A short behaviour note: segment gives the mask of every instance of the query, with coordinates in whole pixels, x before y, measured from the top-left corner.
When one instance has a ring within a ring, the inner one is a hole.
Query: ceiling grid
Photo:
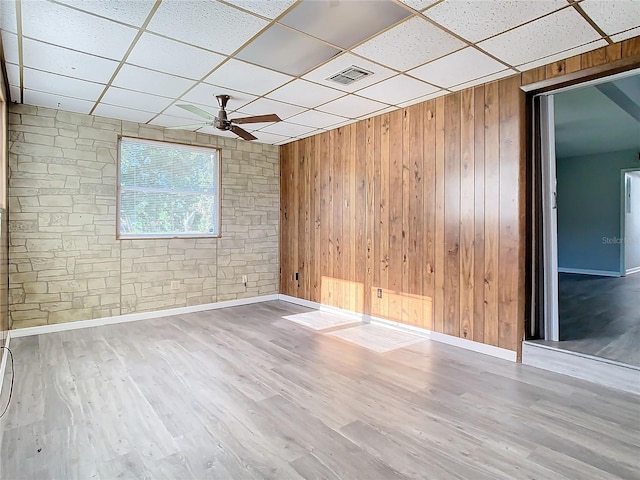
[[[258,123],[245,126],[261,143],[282,144],[365,118],[510,75],[640,34],[640,0],[358,0],[112,0],[99,2],[87,0],[0,0],[0,27],[4,64],[12,101],[169,127],[189,125],[188,130],[233,136],[197,122],[204,119],[177,105],[189,104],[216,115],[216,94],[230,94],[228,110],[234,117],[275,113],[284,121],[277,123]],[[328,77],[354,66],[373,73],[347,85],[329,81]]]

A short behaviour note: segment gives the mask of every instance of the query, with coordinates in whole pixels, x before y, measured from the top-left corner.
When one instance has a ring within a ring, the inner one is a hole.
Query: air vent
[[[347,85],[362,79],[374,73],[360,67],[352,66],[344,70],[327,78],[326,80],[333,81],[339,83],[343,85]]]

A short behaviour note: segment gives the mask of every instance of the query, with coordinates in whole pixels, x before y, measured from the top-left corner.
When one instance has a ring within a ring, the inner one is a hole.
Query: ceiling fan
[[[278,122],[282,120],[275,114],[270,114],[238,118],[232,119],[228,119],[226,109],[227,103],[231,97],[225,94],[216,96],[220,109],[216,117],[203,110],[195,106],[187,104],[178,104],[177,106],[209,120],[203,123],[173,127],[169,127],[172,129],[178,129],[191,128],[197,126],[212,126],[223,131],[230,131],[234,133],[245,140],[254,140],[258,138],[235,124],[261,123],[266,122]]]

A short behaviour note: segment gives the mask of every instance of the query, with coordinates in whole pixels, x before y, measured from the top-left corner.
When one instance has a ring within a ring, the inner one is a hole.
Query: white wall
[[[630,194],[629,203],[630,211],[625,207],[625,266],[627,273],[640,271],[640,171],[626,173],[626,177],[630,179]]]

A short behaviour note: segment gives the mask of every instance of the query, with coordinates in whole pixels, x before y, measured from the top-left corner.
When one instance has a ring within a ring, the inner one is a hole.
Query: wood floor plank
[[[16,362],[16,389],[7,416],[0,421],[3,434],[0,450],[0,479],[71,479],[290,479],[510,479],[514,478],[593,479],[637,479],[640,438],[639,397],[572,378],[426,340],[381,355],[282,318],[310,309],[278,301],[11,340]]]

